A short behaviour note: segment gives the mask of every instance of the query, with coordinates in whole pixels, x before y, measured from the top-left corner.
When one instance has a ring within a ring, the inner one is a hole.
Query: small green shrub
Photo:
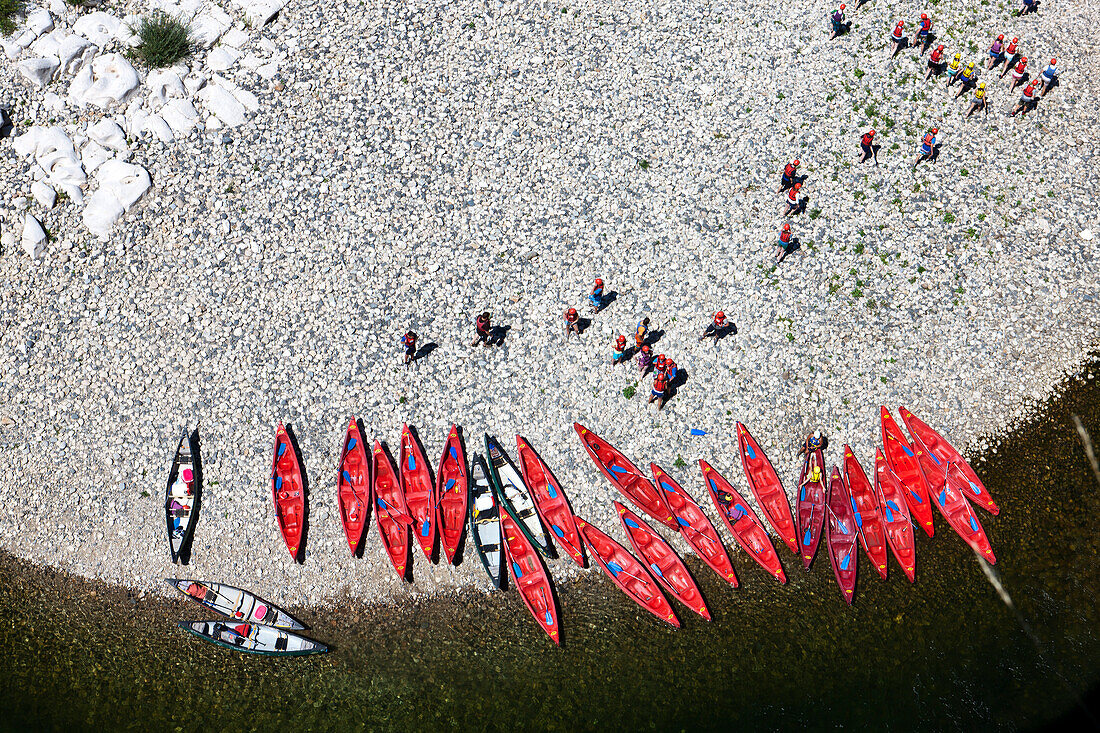
[[[151,14],[142,17],[138,26],[132,29],[141,42],[132,51],[132,55],[150,68],[162,68],[171,66],[189,56],[192,52],[194,45],[190,26],[182,20],[156,9]]]
[[[0,35],[5,36],[12,34],[16,28],[15,20],[17,16],[21,16],[25,14],[25,0],[0,0]]]
[[[623,394],[625,398],[629,400],[635,395],[636,391],[636,387],[633,385],[629,385],[623,389]]]

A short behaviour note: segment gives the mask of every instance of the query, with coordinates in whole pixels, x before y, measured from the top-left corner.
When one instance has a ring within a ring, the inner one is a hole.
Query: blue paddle
[[[380,497],[376,497],[376,502],[386,513],[389,518],[407,526],[412,524],[412,519],[407,515],[399,511],[395,508],[390,507],[384,499]],[[392,509],[393,514],[391,514],[391,509]],[[395,518],[394,514],[398,515]]]
[[[448,479],[447,484],[430,510],[426,515],[421,526],[421,536],[427,537],[430,530],[430,521],[448,491],[457,484],[456,479]],[[454,489],[458,494],[458,488]]]

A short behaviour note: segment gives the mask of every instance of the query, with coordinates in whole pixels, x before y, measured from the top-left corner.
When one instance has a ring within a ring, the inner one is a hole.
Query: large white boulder
[[[232,127],[239,126],[245,122],[245,108],[231,92],[217,84],[209,84],[199,91],[197,95],[207,110],[221,121],[225,126]]]
[[[271,21],[285,4],[285,0],[233,0],[232,4],[243,10],[252,28],[259,28]]]
[[[26,214],[22,231],[21,242],[24,249],[32,259],[37,260],[44,254],[47,241],[47,236],[43,228],[38,220],[30,214]]]
[[[51,80],[59,65],[58,59],[54,57],[40,57],[21,60],[17,67],[20,74],[24,79],[36,88],[44,88]]]
[[[73,75],[77,73],[92,61],[99,49],[81,36],[73,35],[68,35],[60,42],[57,55],[60,62],[59,74]]]
[[[155,138],[162,142],[170,142],[175,138],[172,129],[164,119],[158,114],[149,114],[145,119],[142,126],[142,130],[150,132]]]
[[[230,46],[220,45],[210,50],[207,55],[206,62],[206,66],[210,71],[217,72],[221,72],[229,70],[234,64],[240,55],[238,50]]]
[[[174,133],[180,136],[186,136],[196,125],[198,118],[198,113],[193,104],[188,99],[171,99],[158,112],[165,122],[170,126]]]
[[[100,167],[96,175],[99,186],[98,190],[89,197],[83,213],[83,219],[87,228],[102,239],[107,237],[115,224],[127,210],[133,206],[149,188],[151,184],[148,172],[143,167],[114,160],[109,160]]]
[[[145,85],[149,91],[150,106],[154,109],[161,107],[170,99],[187,97],[187,93],[182,80],[178,74],[170,70],[158,70],[150,73],[146,78]]]
[[[119,152],[125,152],[129,150],[124,131],[113,119],[104,118],[88,129],[88,135],[90,139],[102,147]]]
[[[56,29],[39,37],[29,46],[29,51],[39,56],[57,56],[61,41],[70,34],[60,29]]]
[[[74,78],[69,88],[69,96],[73,103],[82,108],[92,104],[105,109],[125,101],[139,85],[139,77],[133,66],[119,53],[96,56],[90,64],[81,69]]]
[[[88,174],[94,173],[101,165],[112,157],[112,152],[99,144],[92,139],[81,149],[81,161],[87,175]]]
[[[51,209],[54,205],[56,201],[56,192],[51,186],[41,181],[35,181],[31,186],[31,193],[37,202],[46,209]]]
[[[194,16],[190,23],[193,39],[196,44],[204,48],[211,48],[230,27],[232,21],[230,16],[223,10],[215,5],[210,4]]]
[[[71,140],[62,128],[35,126],[14,140],[13,146],[17,153],[25,158],[32,158],[42,170],[47,181],[56,188],[60,187],[68,192],[73,188],[79,189],[87,180],[84,170]]]
[[[108,13],[101,11],[96,11],[79,17],[73,25],[73,30],[101,48],[115,38],[122,24],[118,18]]]
[[[53,19],[49,11],[44,8],[39,8],[27,13],[23,27],[25,32],[33,33],[34,37],[36,38],[52,30],[54,26]]]
[[[136,14],[131,14],[124,16],[116,33],[116,38],[122,43],[130,47],[135,47],[140,45],[140,39],[136,33],[136,29],[140,26],[141,16]]]

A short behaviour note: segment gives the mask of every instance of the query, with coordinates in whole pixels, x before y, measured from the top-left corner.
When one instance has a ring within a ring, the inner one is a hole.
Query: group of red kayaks
[[[524,437],[516,436],[518,469],[497,441],[486,434],[483,455],[475,452],[468,463],[458,427],[451,426],[434,478],[418,436],[406,425],[402,429],[397,467],[378,440],[368,452],[355,419],[347,425],[337,478],[337,502],[351,553],[360,553],[372,509],[382,544],[400,578],[411,580],[411,534],[429,561],[436,562],[439,543],[448,563],[455,563],[466,532],[495,587],[503,588],[507,574],[539,626],[560,645],[558,605],[544,559],[556,557],[555,544],[582,568],[591,557],[620,590],[645,609],[677,628],[681,625],[665,592],[704,618],[711,617],[698,585],[676,552],[651,524],[621,502],[613,502],[634,555],[624,546],[574,513],[566,496],[548,466]],[[739,454],[749,488],[769,525],[809,568],[823,535],[836,579],[849,605],[855,593],[858,542],[883,579],[887,576],[888,547],[911,582],[915,579],[914,523],[933,536],[932,503],[977,554],[992,564],[996,559],[970,502],[996,515],[999,510],[970,466],[942,436],[902,407],[899,412],[910,434],[908,439],[884,406],[881,415],[883,449],[876,452],[873,483],[846,444],[842,466],[826,474],[822,447],[810,445],[800,475],[795,516],[776,471],[745,425],[737,424]],[[608,442],[577,422],[575,432],[600,471],[641,513],[679,535],[707,566],[735,588],[739,582],[723,541],[701,506],[677,481],[653,462],[647,475]],[[769,574],[784,584],[787,578],[765,526],[738,490],[705,460],[698,460],[704,483],[719,517],[741,547]],[[300,459],[282,423],[277,430],[271,481],[277,521],[291,555],[299,559],[305,507]]]

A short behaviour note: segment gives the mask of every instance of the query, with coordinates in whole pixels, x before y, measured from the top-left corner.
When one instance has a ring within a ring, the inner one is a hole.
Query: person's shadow
[[[643,345],[647,345],[654,346],[657,342],[665,333],[663,329],[653,329],[648,332],[643,342]]]
[[[503,345],[508,333],[511,329],[511,325],[496,325],[491,328],[490,332],[489,343],[496,345]]]
[[[809,200],[809,196],[803,196],[800,200],[798,204],[790,213],[791,216],[800,214],[805,212],[807,208]]]
[[[892,53],[892,58],[897,56],[899,54],[904,50],[910,47],[910,42],[908,37],[903,37],[897,44],[896,50]]]
[[[579,317],[577,323],[577,332],[579,336],[584,333],[592,323],[591,319],[584,317]]]
[[[796,237],[792,237],[791,241],[784,250],[782,255],[777,260],[776,264],[780,264],[790,255],[797,251],[801,248],[800,240]],[[736,333],[736,327],[733,326],[734,333]],[[720,334],[719,338],[721,338]]]
[[[839,24],[836,28],[836,32],[834,38],[838,38],[849,33],[852,26],[852,21],[846,21]]]
[[[934,32],[930,32],[924,39],[920,45],[920,54],[923,56],[928,50],[938,37]]]
[[[0,139],[11,136],[14,129],[14,125],[11,118],[8,110],[4,107],[0,107]]]
[[[418,349],[413,356],[410,362],[412,364],[427,356],[438,348],[438,344],[433,341],[425,344]]]
[[[615,301],[618,299],[618,295],[617,291],[609,291],[604,294],[601,300],[599,308],[594,312],[597,313],[601,312],[611,305]]]
[[[942,145],[938,143],[933,145],[931,154],[928,158],[928,163],[935,163],[939,156]]]
[[[1046,87],[1045,91],[1043,92],[1043,96],[1048,93],[1060,84],[1058,76],[1055,76],[1051,81]]]
[[[1030,7],[1025,8],[1018,14],[1021,16],[1029,14],[1036,14],[1041,4],[1041,0],[1035,0]]]

